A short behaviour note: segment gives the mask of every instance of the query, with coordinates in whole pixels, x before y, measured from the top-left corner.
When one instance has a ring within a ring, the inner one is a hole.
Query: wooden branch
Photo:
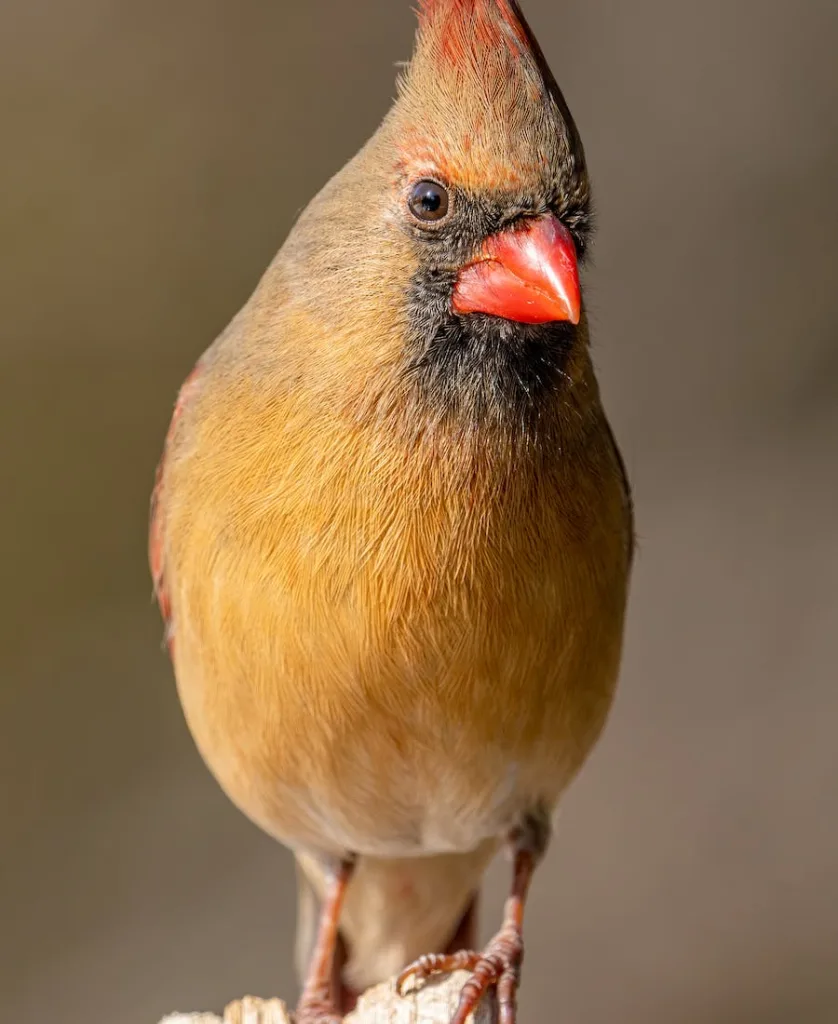
[[[470,974],[462,972],[432,979],[414,991],[409,991],[404,997],[397,995],[394,983],[389,982],[372,989],[362,996],[355,1011],[346,1018],[344,1024],[448,1024],[455,1012],[463,984],[468,980]],[[246,998],[227,1007],[223,1019],[211,1014],[174,1015],[166,1018],[161,1024],[293,1024],[293,1017],[284,1003],[276,999],[268,1001]],[[474,1018],[469,1018],[470,1024],[497,1024],[496,1002],[492,995],[483,1000]]]

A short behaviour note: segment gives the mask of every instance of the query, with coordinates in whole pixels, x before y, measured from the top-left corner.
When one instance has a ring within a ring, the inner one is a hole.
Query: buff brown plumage
[[[455,941],[467,941],[482,873],[501,842],[511,841],[517,860],[504,928],[486,954],[458,958],[476,972],[456,1019],[460,1024],[488,985],[498,983],[504,1021],[513,1022],[523,904],[533,869],[546,848],[552,811],[599,737],[611,704],[620,661],[633,532],[629,484],[600,400],[589,352],[588,325],[577,272],[590,240],[590,184],[579,133],[515,0],[424,0],[415,55],[403,76],[397,100],[377,134],[308,206],[248,303],[201,360],[181,393],[154,489],[150,558],[184,711],[198,748],[226,793],[253,821],[297,853],[301,888],[298,963],[307,980],[298,1014],[303,1024],[334,1019],[346,997],[433,953],[407,973],[420,977],[455,963],[442,957]],[[345,961],[339,985],[328,985],[338,943]]]

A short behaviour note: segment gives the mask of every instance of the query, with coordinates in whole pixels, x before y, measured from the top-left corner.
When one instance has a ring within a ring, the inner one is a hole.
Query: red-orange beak
[[[478,312],[524,323],[537,324],[560,321],[578,325],[581,313],[581,300],[576,251],[570,231],[554,216],[550,214],[529,221],[487,239],[479,257],[461,270],[453,294],[453,311],[459,314]]]

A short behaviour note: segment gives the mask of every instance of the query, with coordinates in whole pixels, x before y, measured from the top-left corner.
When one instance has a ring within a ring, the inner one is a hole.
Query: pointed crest
[[[415,171],[434,169],[465,186],[514,187],[549,174],[558,162],[584,164],[584,158],[575,125],[541,50],[515,0],[420,0],[418,33],[415,54],[401,83],[400,109],[405,138],[405,164]]]
[[[461,61],[487,48],[510,47],[513,54],[525,51],[529,41],[520,10],[515,0],[420,0],[419,17],[420,31],[424,36],[433,35],[438,38],[440,53],[453,61]]]

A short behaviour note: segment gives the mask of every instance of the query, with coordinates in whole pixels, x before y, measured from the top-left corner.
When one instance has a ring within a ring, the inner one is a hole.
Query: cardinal
[[[243,309],[199,361],[178,399],[152,498],[150,562],[185,716],[198,749],[224,791],[251,820],[295,852],[299,882],[297,960],[303,981],[297,1024],[336,1024],[364,989],[399,973],[402,989],[456,968],[471,971],[452,1024],[464,1024],[488,990],[494,990],[502,1024],[515,1022],[525,904],[534,873],[548,846],[554,809],[603,731],[619,673],[633,545],[632,503],[624,466],[600,400],[579,277],[592,237],[591,186],[579,131],[516,0],[421,0],[415,53],[402,75],[395,102],[375,135],[309,204]],[[475,923],[481,877],[502,846],[511,853],[511,881],[503,919],[488,947],[476,949]]]

